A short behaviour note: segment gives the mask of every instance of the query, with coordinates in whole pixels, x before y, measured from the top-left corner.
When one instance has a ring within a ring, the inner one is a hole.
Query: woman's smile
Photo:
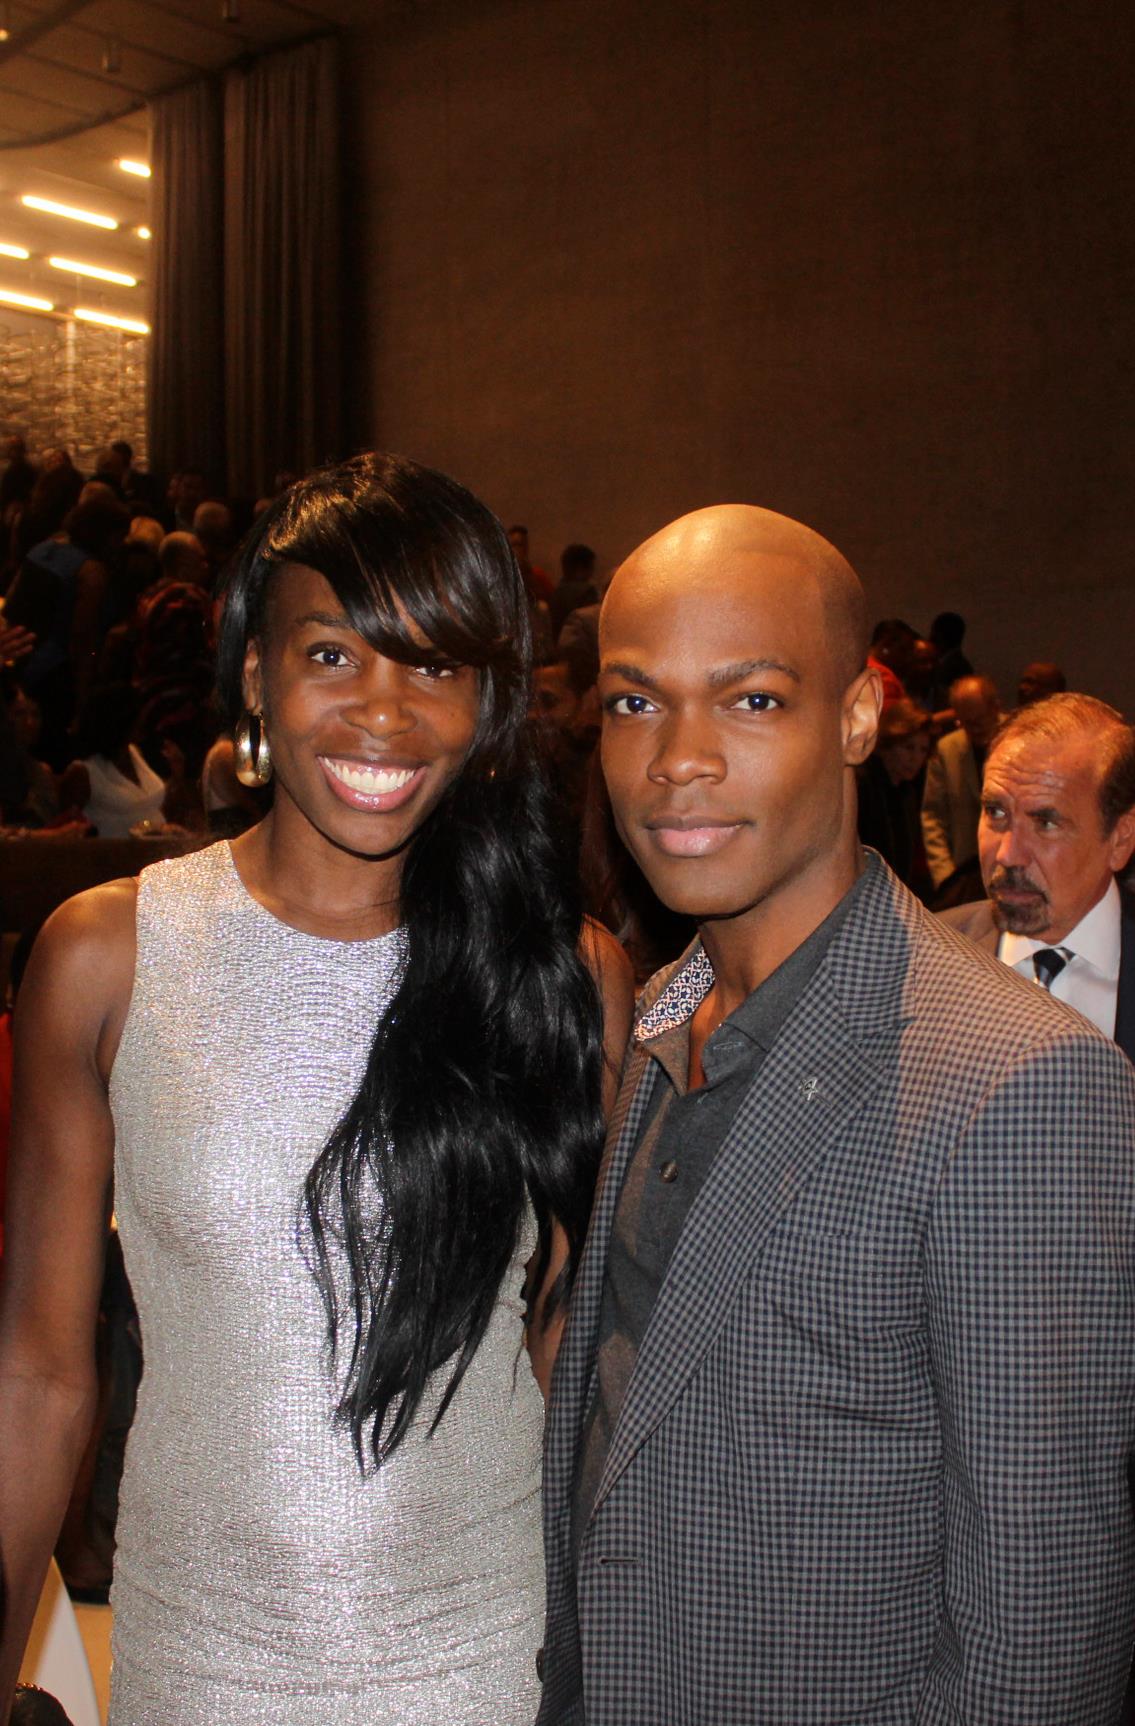
[[[413,796],[425,773],[425,767],[362,761],[355,759],[318,755],[317,760],[332,791],[351,808],[379,813],[399,808]]]

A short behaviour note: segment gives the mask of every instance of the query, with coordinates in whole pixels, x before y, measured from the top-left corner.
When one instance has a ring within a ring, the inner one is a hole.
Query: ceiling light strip
[[[137,287],[137,279],[129,274],[57,256],[52,256],[47,259],[50,266],[70,274],[88,276],[127,287]]]
[[[28,310],[50,312],[55,310],[53,302],[40,298],[19,293],[5,289],[0,289],[0,302],[23,308]]]
[[[5,243],[0,243],[0,255],[10,258],[25,260],[30,259],[30,252],[21,246]]]
[[[44,213],[63,217],[114,232],[119,226],[118,221],[110,217],[83,210],[33,195],[26,194],[21,196],[21,203],[28,208]]]
[[[150,326],[143,321],[126,318],[88,308],[76,307],[72,314],[75,318],[84,321],[102,324],[139,334],[150,334]]]

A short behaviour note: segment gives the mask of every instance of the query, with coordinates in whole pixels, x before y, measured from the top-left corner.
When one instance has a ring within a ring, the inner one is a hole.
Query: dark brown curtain
[[[165,473],[193,463],[233,496],[259,497],[281,469],[301,472],[342,453],[339,46],[330,37],[262,58],[164,97],[151,104],[154,228],[154,299],[148,411],[151,465]]]
[[[217,485],[225,479],[222,227],[223,220],[222,105],[220,87],[213,81],[194,84],[158,99],[150,106],[153,228],[153,298],[151,350],[148,377],[148,433],[150,466],[164,474],[191,464],[202,467]]]
[[[337,40],[324,38],[227,72],[224,92],[225,384],[229,490],[253,497],[265,492],[278,469],[300,472],[341,453],[342,407],[340,282],[340,109]]]

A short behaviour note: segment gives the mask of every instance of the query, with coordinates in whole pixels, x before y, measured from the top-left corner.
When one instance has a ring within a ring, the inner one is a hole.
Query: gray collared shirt
[[[679,1234],[745,1095],[858,895],[866,870],[826,919],[708,1038],[701,1053],[705,1085],[689,1090],[690,1023],[697,1007],[713,985],[714,973],[705,951],[698,945],[655,1003],[639,1017],[632,1036],[652,1057],[652,1089],[639,1139],[628,1164],[613,1221],[600,1317],[595,1376],[580,1446],[573,1524],[576,1551],[598,1490],[610,1444],[641,1344]]]

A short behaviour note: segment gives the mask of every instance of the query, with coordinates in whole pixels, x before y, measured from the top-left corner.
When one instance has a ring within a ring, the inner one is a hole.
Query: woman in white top
[[[167,784],[145,759],[131,739],[137,714],[137,697],[129,683],[109,683],[94,690],[86,703],[80,726],[80,758],[66,769],[60,781],[60,802],[63,809],[79,808],[101,838],[124,838],[143,821],[153,827],[162,826]]]

